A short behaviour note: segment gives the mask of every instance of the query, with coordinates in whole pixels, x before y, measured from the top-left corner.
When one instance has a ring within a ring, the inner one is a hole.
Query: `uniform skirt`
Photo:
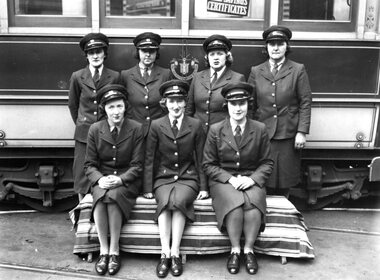
[[[223,183],[210,181],[210,194],[212,198],[212,202],[213,206],[215,212],[219,230],[222,231],[225,229],[225,218],[228,213],[235,209],[239,207],[243,207],[243,210],[248,210],[253,208],[257,208],[261,213],[262,215],[260,231],[264,231],[265,227],[266,203],[266,192],[265,188],[261,188],[257,186],[254,186],[244,191],[240,191],[235,189],[230,183]]]
[[[73,172],[74,186],[74,190],[76,193],[85,194],[89,193],[91,185],[91,184],[86,175],[85,174],[83,166],[84,166],[86,150],[86,143],[78,142],[80,141],[75,141],[74,159],[73,164]]]
[[[133,207],[135,205],[137,196],[135,192],[131,191],[128,187],[122,186],[112,189],[106,190],[99,187],[99,185],[95,185],[92,189],[93,203],[91,218],[93,221],[93,212],[98,202],[101,201],[105,203],[116,203],[122,211],[124,218],[125,223],[129,217]]]
[[[300,183],[301,175],[301,160],[300,151],[294,148],[294,139],[289,139],[277,140],[271,139],[271,151],[274,162],[273,170],[271,175],[266,183],[266,187],[272,189],[288,189],[295,186]]]
[[[163,210],[178,210],[182,212],[189,221],[193,222],[195,218],[194,209],[193,203],[197,196],[197,194],[195,190],[187,185],[178,181],[174,183],[162,185],[155,189],[155,196],[157,203],[157,209],[155,215],[155,219],[156,221]]]

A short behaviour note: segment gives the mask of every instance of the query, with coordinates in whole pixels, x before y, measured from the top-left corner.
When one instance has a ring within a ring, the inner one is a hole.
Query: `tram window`
[[[89,12],[91,9],[91,0],[14,0],[16,1],[8,0],[9,14],[9,26],[26,27],[89,27],[91,23],[91,20]]]
[[[357,1],[347,0],[281,0],[280,3],[279,23],[286,25],[300,31],[329,31],[354,32],[356,23]]]
[[[165,0],[108,0],[106,5],[109,7],[106,10],[106,16],[112,16],[110,15],[119,16],[131,16],[154,17],[171,17],[175,16],[175,1]]]
[[[315,20],[327,20],[350,21],[350,10],[351,8],[350,1],[344,0],[288,0],[283,2],[283,19],[292,19]]]
[[[253,29],[262,30],[264,26],[264,19],[268,17],[269,8],[268,3],[270,1],[260,0],[197,0],[191,2],[190,28],[195,29],[211,29],[244,30],[251,30]]]
[[[101,0],[100,12],[101,18],[101,27],[114,28],[124,28],[127,26],[130,28],[165,28],[169,29],[180,28],[181,0]]]

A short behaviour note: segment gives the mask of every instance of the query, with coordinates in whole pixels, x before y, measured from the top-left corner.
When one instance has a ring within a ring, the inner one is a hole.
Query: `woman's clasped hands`
[[[117,187],[123,185],[121,178],[117,176],[113,175],[107,175],[109,176],[104,176],[99,179],[98,183],[100,188],[105,189],[112,189]]]
[[[229,180],[228,182],[237,190],[244,190],[249,188],[253,186],[255,183],[252,178],[245,176],[238,175],[236,176],[232,176]]]

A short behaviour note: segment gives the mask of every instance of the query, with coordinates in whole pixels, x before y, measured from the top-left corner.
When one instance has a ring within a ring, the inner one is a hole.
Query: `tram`
[[[109,56],[104,64],[118,71],[132,67],[136,62],[133,57],[134,46],[132,40],[137,34],[147,31],[156,32],[163,37],[158,64],[170,68],[176,77],[190,81],[195,72],[204,69],[202,43],[205,38],[212,34],[223,34],[232,40],[234,61],[232,68],[248,77],[251,66],[264,62],[262,35],[264,29],[275,24],[286,25],[293,31],[290,58],[305,65],[309,76],[313,95],[311,130],[302,157],[303,178],[300,186],[291,190],[291,199],[299,200],[312,209],[345,200],[380,194],[380,147],[379,120],[380,6],[377,0],[163,0],[141,1],[131,0],[2,0],[0,4],[0,203],[12,200],[20,201],[40,211],[53,211],[71,209],[77,202],[77,196],[73,193],[72,166],[74,145],[74,126],[67,107],[69,78],[72,72],[87,65],[78,44],[81,37],[88,32],[102,32],[110,38]]]

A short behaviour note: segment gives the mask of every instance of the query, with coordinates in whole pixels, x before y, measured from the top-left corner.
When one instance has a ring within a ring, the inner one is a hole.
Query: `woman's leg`
[[[244,211],[244,227],[243,229],[245,237],[244,253],[244,257],[245,265],[247,272],[252,275],[257,273],[258,269],[258,265],[253,249],[254,243],[257,237],[261,224],[261,212],[256,208]]]
[[[253,246],[258,234],[261,224],[261,212],[256,208],[245,211],[244,212],[244,225],[243,229],[245,238],[244,253],[253,252]]]
[[[170,241],[171,233],[172,227],[171,229],[172,223],[172,215],[171,211],[164,209],[161,213],[158,218],[158,222],[160,237],[161,245],[162,249],[161,252],[167,256],[165,257],[170,257]]]
[[[172,240],[171,253],[172,257],[173,255],[178,257],[180,252],[180,245],[185,225],[186,219],[185,215],[180,211],[178,210],[173,210],[172,215]]]
[[[240,254],[240,241],[243,230],[243,211],[242,207],[238,207],[226,215],[226,225],[227,231],[231,244],[231,252],[234,252]]]
[[[108,211],[108,216],[110,235],[110,247],[109,254],[112,255],[119,255],[119,241],[121,232],[121,228],[123,223],[123,214],[119,206],[115,203],[109,203],[108,205],[107,203]]]
[[[109,254],[108,235],[108,228],[109,230],[108,221],[107,206],[102,201],[98,201],[95,206],[94,213],[93,211],[95,224],[97,230],[100,246],[100,254],[102,255]]]

